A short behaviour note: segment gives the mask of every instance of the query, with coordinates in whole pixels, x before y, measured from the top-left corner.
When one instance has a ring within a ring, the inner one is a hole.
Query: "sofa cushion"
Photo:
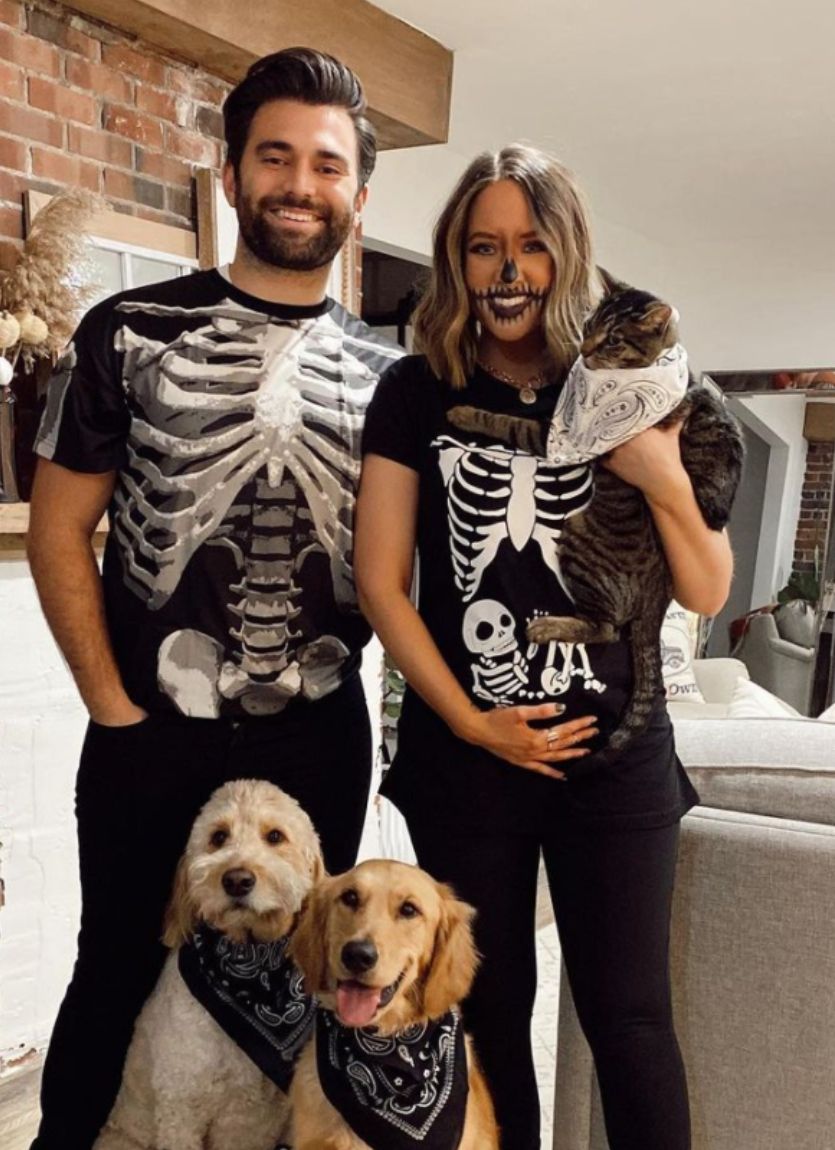
[[[788,641],[803,647],[814,647],[816,641],[817,619],[815,610],[807,601],[798,599],[787,602],[776,608],[773,614],[780,637]]]
[[[835,729],[832,724],[813,719],[772,718],[675,719],[675,736],[678,755],[705,806],[835,826]]]
[[[798,718],[802,717],[797,709],[759,685],[741,677],[735,684],[730,702],[727,709],[727,718],[781,717]]]
[[[686,702],[675,700],[667,702],[667,710],[674,723],[681,719],[701,720],[711,718],[723,718],[727,716],[729,704],[708,702],[702,703]]]

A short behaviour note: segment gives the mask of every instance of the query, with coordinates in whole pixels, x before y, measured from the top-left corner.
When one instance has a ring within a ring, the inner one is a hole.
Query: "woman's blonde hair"
[[[554,262],[554,282],[543,307],[543,322],[546,342],[554,370],[560,372],[574,362],[580,346],[582,324],[593,300],[595,276],[588,210],[573,174],[553,157],[530,146],[513,144],[496,153],[485,152],[475,158],[459,180],[436,224],[433,241],[433,264],[429,283],[413,315],[415,349],[424,354],[435,376],[449,381],[456,390],[464,387],[474,368],[479,330],[463,275],[469,213],[476,197],[486,186],[506,178],[515,181],[524,191],[542,238]]]

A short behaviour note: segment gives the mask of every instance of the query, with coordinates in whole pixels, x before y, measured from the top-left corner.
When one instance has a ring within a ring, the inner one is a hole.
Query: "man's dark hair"
[[[355,127],[358,144],[359,188],[366,184],[374,168],[376,159],[376,132],[366,115],[367,105],[361,84],[355,73],[334,57],[310,48],[297,47],[282,50],[257,60],[249,69],[245,77],[228,95],[223,106],[224,126],[228,160],[237,176],[253,118],[262,105],[273,100],[292,100],[315,106],[339,106],[347,111]]]

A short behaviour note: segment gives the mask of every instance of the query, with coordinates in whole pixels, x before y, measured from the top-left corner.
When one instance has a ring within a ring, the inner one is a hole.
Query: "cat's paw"
[[[529,641],[539,644],[555,641],[577,643],[587,642],[596,629],[593,625],[574,617],[564,617],[543,615],[536,618],[529,623],[526,629],[526,635]]]

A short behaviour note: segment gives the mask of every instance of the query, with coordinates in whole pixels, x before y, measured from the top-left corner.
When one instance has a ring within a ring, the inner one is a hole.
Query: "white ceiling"
[[[521,138],[551,149],[578,173],[599,216],[659,241],[767,238],[773,232],[805,239],[833,233],[835,212],[835,0],[538,0],[374,0],[380,6],[429,34],[456,52],[450,144],[462,157]]]

